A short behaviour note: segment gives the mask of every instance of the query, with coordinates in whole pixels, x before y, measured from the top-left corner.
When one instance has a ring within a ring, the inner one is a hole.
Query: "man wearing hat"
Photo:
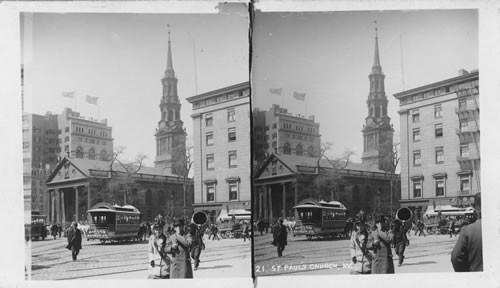
[[[353,221],[355,226],[351,234],[349,245],[352,263],[350,274],[370,274],[373,256],[369,250],[373,242],[373,240],[368,232],[368,225],[365,224],[366,219],[363,213],[357,215]]]
[[[77,261],[77,256],[82,248],[82,235],[81,231],[77,228],[78,224],[75,222],[73,222],[71,228],[72,229],[69,229],[67,238],[68,244],[66,248],[72,251],[72,255],[73,261]]]
[[[165,223],[161,216],[156,218],[153,227],[153,234],[150,236],[148,246],[148,258],[150,262],[149,268],[148,270],[149,274],[148,279],[168,279],[170,271],[170,260],[166,253],[167,238],[164,233],[164,229]]]
[[[191,247],[191,256],[194,261],[194,270],[197,270],[199,266],[201,250],[205,250],[205,245],[203,241],[203,234],[197,224],[192,223],[190,226],[190,234],[193,240]]]
[[[392,242],[394,237],[392,231],[386,231],[386,221],[385,216],[381,215],[375,218],[375,229],[372,233],[374,248],[374,255],[372,265],[372,274],[391,274],[395,273],[391,247]]]
[[[274,229],[273,232],[273,240],[272,244],[277,247],[278,257],[282,257],[282,253],[285,248],[287,244],[287,229],[283,224],[283,219],[279,219],[278,224]]]
[[[193,278],[193,271],[191,265],[190,253],[189,252],[193,242],[193,240],[190,234],[184,234],[184,219],[176,219],[173,224],[175,231],[168,239],[166,251],[171,254],[170,279],[181,278]]]

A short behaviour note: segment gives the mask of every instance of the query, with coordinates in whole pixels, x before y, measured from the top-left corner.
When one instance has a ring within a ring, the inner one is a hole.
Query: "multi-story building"
[[[73,111],[69,108],[65,108],[62,114],[58,115],[59,143],[61,157],[76,158],[80,158],[105,161],[111,159],[113,155],[113,147],[112,128],[107,125],[107,119],[98,120],[82,117],[79,112]]]
[[[193,207],[194,211],[203,211],[209,215],[210,220],[214,221],[216,216],[223,209],[242,209],[251,210],[251,178],[250,167],[251,163],[250,146],[250,89],[248,81],[231,86],[191,97],[187,99],[193,106],[193,112],[192,116],[194,128],[193,140],[194,150],[194,202]]]
[[[429,206],[443,205],[468,206],[474,202],[474,195],[481,191],[480,178],[480,139],[479,110],[479,74],[477,70],[469,72],[460,69],[459,76],[398,93],[393,95],[400,101],[401,149],[401,207],[411,207],[419,216]]]
[[[172,58],[170,35],[170,30],[169,35],[167,57],[167,67],[164,75],[161,80],[162,86],[162,97],[160,103],[160,107],[161,117],[155,134],[156,140],[156,148],[155,167],[168,169],[168,172],[184,176],[189,172],[185,164],[186,146],[186,133],[183,127],[183,122],[180,118],[180,113],[181,105],[177,91],[177,84],[178,80],[175,75]]]
[[[254,139],[254,156],[257,163],[261,163],[267,158],[266,155],[277,154],[295,155],[309,157],[319,157],[321,147],[321,136],[319,133],[319,123],[315,122],[314,114],[308,117],[298,115],[294,115],[275,103],[269,111],[262,111],[255,109],[253,114],[255,138]]]
[[[394,172],[395,168],[392,160],[393,150],[393,128],[391,123],[391,119],[388,115],[387,107],[388,105],[388,100],[385,93],[385,86],[384,82],[385,76],[382,71],[379,54],[378,43],[378,35],[376,29],[375,45],[374,62],[371,73],[369,74],[370,90],[367,101],[368,111],[368,115],[365,119],[365,123],[362,130],[364,142],[363,146],[362,163],[370,165],[377,165],[379,169],[386,171]]]
[[[28,197],[27,209],[33,211],[37,211],[44,215],[48,214],[48,200],[46,196],[46,189],[45,180],[57,164],[59,148],[58,141],[58,136],[57,115],[49,113],[43,116],[35,114],[23,113],[22,131],[23,133],[23,151],[24,177],[23,177],[25,197]]]

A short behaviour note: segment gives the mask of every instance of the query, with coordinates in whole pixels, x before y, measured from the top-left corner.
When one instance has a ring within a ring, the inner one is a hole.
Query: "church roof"
[[[78,158],[74,159],[67,159],[77,167],[87,174],[89,170],[110,171],[110,167],[111,161],[100,161],[85,159]],[[162,168],[154,167],[142,166],[137,173],[153,175],[164,176],[171,176],[176,177],[178,176],[167,172],[169,171]],[[115,162],[112,166],[112,170],[118,172],[126,172],[125,168],[119,163]],[[134,168],[138,168],[138,165],[135,165]]]

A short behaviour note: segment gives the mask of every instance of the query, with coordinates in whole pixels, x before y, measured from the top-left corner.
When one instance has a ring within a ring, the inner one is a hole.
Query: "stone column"
[[[286,205],[286,182],[281,184],[282,186],[282,215],[283,219],[285,219],[287,215],[286,210],[287,212]]]
[[[64,201],[64,191],[60,191],[60,201],[61,211],[60,216],[61,220],[60,222],[63,228],[64,227],[66,226],[65,208]]]
[[[75,191],[75,222],[78,223],[79,221],[79,193],[77,185],[76,187],[73,187],[73,188]]]
[[[272,191],[271,187],[268,187],[268,194],[269,200],[268,204],[269,204],[268,210],[269,214],[269,219],[272,220],[273,218],[273,213],[272,196]]]
[[[59,189],[57,189],[55,190],[54,201],[54,214],[53,212],[54,222],[57,224],[61,224],[60,217],[60,193],[61,193]]]
[[[259,210],[258,215],[259,219],[262,218],[263,218],[263,213],[262,213],[263,211],[262,207],[263,203],[262,198],[263,194],[262,196],[262,188],[263,187],[259,186],[258,193],[258,206],[259,204],[258,212]]]

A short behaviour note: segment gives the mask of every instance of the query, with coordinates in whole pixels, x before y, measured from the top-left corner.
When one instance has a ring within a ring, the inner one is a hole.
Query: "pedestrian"
[[[396,255],[398,255],[398,266],[402,266],[404,260],[404,256],[405,248],[409,245],[409,241],[407,235],[407,231],[404,224],[398,219],[397,219],[393,221],[393,227],[392,229],[394,233],[394,240],[393,242],[395,250]]]
[[[170,278],[172,279],[193,278],[193,272],[191,264],[190,253],[189,254],[193,240],[190,234],[184,234],[184,219],[176,219],[173,224],[175,231],[168,239],[166,251],[171,255]]]
[[[66,247],[67,249],[72,251],[72,257],[73,261],[77,261],[77,256],[82,248],[82,234],[80,230],[77,227],[78,224],[75,222],[72,223],[72,228],[68,230],[67,238],[68,244]]]
[[[152,234],[149,238],[148,247],[148,258],[149,262],[148,273],[148,279],[168,279],[170,272],[170,259],[167,254],[166,251],[167,238],[164,232],[165,223],[161,217],[157,217],[153,225]]]
[[[257,223],[257,227],[259,232],[262,237],[263,233],[263,232],[265,228],[265,224],[263,220],[261,218]]]
[[[394,274],[394,265],[392,256],[391,243],[393,239],[393,233],[386,230],[386,218],[382,215],[377,217],[376,216],[374,231],[372,231],[373,242],[374,250],[372,266],[372,274]]]
[[[193,223],[193,224],[190,225],[190,234],[193,240],[191,248],[191,257],[194,261],[194,270],[196,271],[199,267],[201,251],[205,249],[205,245],[203,241],[203,235],[200,229],[197,225]]]
[[[249,224],[245,222],[244,221],[243,234],[244,241],[245,243],[247,238],[248,238],[250,242],[249,229],[250,231]]]
[[[373,258],[372,252],[370,250],[373,244],[373,239],[368,232],[368,227],[365,223],[366,219],[363,214],[358,214],[354,220],[353,218],[354,228],[350,236],[350,240],[349,244],[352,263],[350,273],[355,275],[360,274],[371,274],[371,269]]]
[[[287,229],[283,224],[283,219],[279,219],[279,220],[273,229],[273,240],[272,244],[277,247],[278,257],[282,257],[282,253],[285,248],[287,244]]]
[[[212,240],[216,240],[214,239],[217,238],[217,240],[221,240],[220,239],[218,235],[218,229],[217,225],[213,225],[212,229],[211,233],[212,231],[212,238],[213,236]]]
[[[456,238],[457,236],[457,234],[455,230],[455,220],[453,219],[451,219],[449,223],[449,233],[451,239],[452,237],[452,233]]]
[[[53,236],[54,240],[56,240],[58,232],[58,226],[55,224],[53,224],[50,229],[51,231],[51,235]]]
[[[458,239],[451,253],[451,261],[455,272],[476,272],[483,271],[482,237],[481,218],[480,216],[481,204],[480,192],[474,196],[474,207],[478,213],[477,217],[478,219],[473,223],[463,227],[461,231]]]
[[[57,229],[59,236],[60,239],[62,234],[63,229],[61,224],[59,224],[61,223],[57,224],[57,228],[59,229]]]
[[[426,235],[424,231],[425,225],[426,224],[422,223],[424,222],[419,220],[417,224],[417,231],[415,233],[416,236],[418,233],[419,238],[422,234],[425,238]]]

